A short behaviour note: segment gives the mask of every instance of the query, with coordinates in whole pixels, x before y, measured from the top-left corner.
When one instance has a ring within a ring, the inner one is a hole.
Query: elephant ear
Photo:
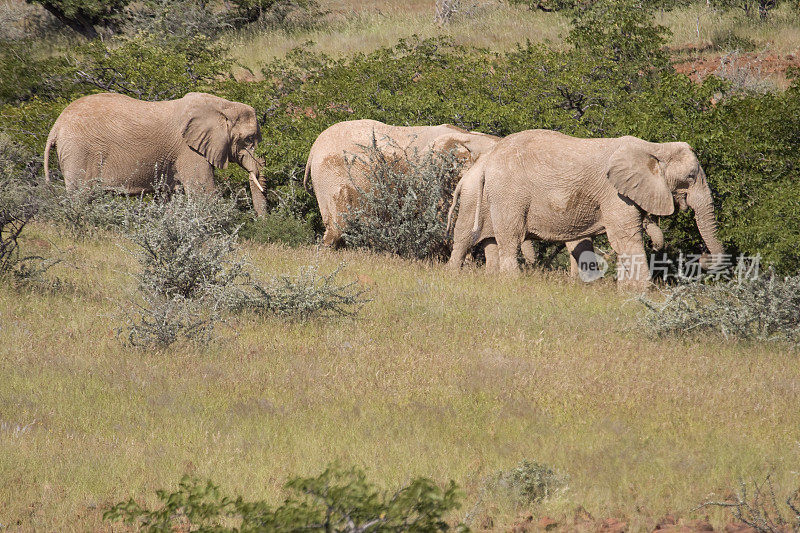
[[[184,141],[192,148],[203,156],[209,163],[218,168],[226,168],[230,157],[230,122],[218,103],[211,99],[201,98],[193,98],[185,108],[181,118],[181,130]]]
[[[619,193],[629,198],[647,212],[654,215],[664,216],[674,213],[674,203],[672,194],[664,178],[659,160],[651,153],[642,147],[630,144],[626,144],[611,155],[607,177]]]

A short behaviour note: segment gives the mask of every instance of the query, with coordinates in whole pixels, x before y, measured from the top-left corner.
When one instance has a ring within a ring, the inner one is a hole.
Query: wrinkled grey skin
[[[236,162],[249,173],[251,190],[255,210],[260,214],[265,213],[266,203],[259,173],[263,163],[255,157],[256,146],[261,136],[254,109],[250,106],[203,93],[190,93],[177,100],[156,102],[142,101],[118,94],[102,93],[80,98],[66,107],[50,130],[44,154],[45,176],[49,182],[49,152],[55,146],[67,190],[72,191],[92,181],[99,181],[104,187],[131,194],[152,191],[156,182],[163,178],[171,189],[179,182],[189,194],[210,193],[215,190],[213,168],[226,168],[229,161]]]
[[[451,125],[425,126],[391,126],[378,121],[365,119],[342,122],[332,125],[320,134],[313,144],[308,157],[304,179],[304,187],[311,181],[325,227],[323,243],[327,245],[340,244],[342,237],[343,214],[352,207],[358,198],[358,189],[363,190],[368,187],[370,170],[367,165],[352,161],[356,157],[364,158],[364,147],[372,146],[373,136],[379,149],[387,155],[416,154],[421,157],[430,151],[443,152],[452,151],[469,167],[475,159],[492,148],[500,138],[477,132],[470,132]]]
[[[527,234],[544,240],[569,242],[582,241],[605,232],[618,257],[623,282],[640,286],[651,278],[645,259],[642,232],[645,227],[656,245],[663,242],[663,236],[647,215],[666,216],[674,213],[676,204],[680,209],[692,208],[702,238],[716,261],[724,251],[718,238],[711,194],[705,175],[694,153],[686,143],[650,143],[634,137],[595,139],[581,139],[546,130],[529,130],[506,137],[470,169],[461,190],[462,209],[455,225],[453,253],[449,265],[458,269],[465,252],[474,243],[494,236],[497,243],[497,269],[506,272],[518,272],[516,256],[523,239]],[[470,214],[462,208],[466,201],[476,206]],[[707,267],[712,264],[706,255],[702,263]],[[466,187],[474,179],[478,186]]]
[[[474,244],[471,240],[456,241],[448,265],[456,269],[460,267],[471,248],[475,246],[482,246],[486,259],[487,272],[497,271],[499,258],[488,208],[484,207],[480,214],[480,234],[473,235]],[[466,172],[458,183],[454,191],[452,203],[448,213],[447,228],[448,233],[453,226],[454,212],[458,204],[460,213],[475,214],[478,195],[483,185],[483,158]],[[577,278],[580,272],[577,264],[581,254],[586,251],[595,252],[591,238],[565,242],[570,258],[570,275]],[[664,245],[664,236],[662,230],[650,216],[645,216],[643,222],[643,228],[650,238],[654,249],[659,251]],[[521,246],[522,254],[527,264],[535,264],[537,260],[530,235],[526,233],[526,237]],[[464,236],[468,235],[466,226],[473,223],[471,216],[463,216],[456,234]]]

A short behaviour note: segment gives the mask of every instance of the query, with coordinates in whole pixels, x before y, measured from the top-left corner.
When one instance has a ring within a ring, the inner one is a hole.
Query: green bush
[[[121,520],[141,530],[153,532],[167,532],[176,530],[228,532],[243,531],[285,532],[316,531],[349,533],[366,532],[386,533],[393,532],[440,532],[453,530],[445,519],[447,513],[460,507],[461,495],[453,481],[443,488],[427,478],[415,478],[407,485],[393,492],[383,492],[368,481],[364,472],[357,468],[346,469],[334,464],[315,477],[293,477],[285,485],[287,496],[283,504],[274,508],[263,501],[247,501],[242,498],[225,496],[215,484],[185,477],[174,492],[163,490],[156,491],[161,507],[152,510],[139,504],[133,499],[117,504],[104,513],[105,520]]]

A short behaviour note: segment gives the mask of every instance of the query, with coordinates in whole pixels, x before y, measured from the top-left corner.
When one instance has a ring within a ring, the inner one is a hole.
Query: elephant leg
[[[498,247],[496,241],[492,239],[486,240],[483,248],[486,261],[486,265],[485,269],[487,274],[496,274],[499,269],[499,260]]]
[[[324,223],[326,229],[325,230],[322,241],[324,245],[334,247],[340,244],[342,240],[342,228],[343,222],[335,211],[330,213]]]
[[[496,241],[498,248],[498,268],[501,273],[519,274],[520,270],[517,259],[521,244],[525,236],[525,215],[524,206],[519,206],[515,209],[507,205],[501,205],[497,202],[490,205],[490,213]]]
[[[538,259],[536,251],[534,247],[531,239],[524,239],[521,244],[521,251],[527,265],[535,265]]]
[[[456,270],[460,269],[471,247],[470,239],[454,239],[453,248],[449,259],[447,263],[447,267],[452,270]]]
[[[615,225],[607,226],[607,234],[611,245],[617,254],[617,275],[618,285],[622,288],[641,289],[646,287],[651,278],[644,247],[641,225],[641,220],[634,225],[626,224],[622,227]]]
[[[181,152],[175,161],[174,174],[166,168],[157,175],[155,181],[157,185],[163,182],[164,186],[169,186],[174,178],[182,184],[186,193],[190,195],[203,195],[208,196],[216,193],[216,187],[214,181],[214,168],[204,157],[190,149]]]
[[[565,244],[570,256],[570,275],[573,277],[578,277],[580,273],[580,268],[579,261],[582,254],[586,252],[594,252],[593,244],[591,238],[586,238],[574,241],[567,241]]]

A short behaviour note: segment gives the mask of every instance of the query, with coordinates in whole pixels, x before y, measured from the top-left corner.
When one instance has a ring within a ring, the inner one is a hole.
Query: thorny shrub
[[[368,168],[368,184],[364,189],[354,184],[356,198],[355,203],[344,215],[343,239],[348,246],[398,254],[403,257],[417,259],[446,257],[449,247],[449,236],[445,230],[448,209],[452,199],[452,193],[464,164],[454,155],[429,152],[423,154],[401,149],[389,150],[378,147],[377,141],[373,136],[372,145],[363,147],[363,154],[352,154],[348,167],[350,174],[356,169]]]
[[[664,289],[664,298],[658,301],[645,296],[638,297],[647,309],[642,322],[649,329],[658,335],[715,332],[727,338],[748,339],[763,341],[785,341],[797,345],[800,340],[800,275],[782,278],[771,271],[757,278],[714,283],[694,282],[683,283]]]
[[[175,193],[169,201],[158,195],[152,202],[143,201],[133,206],[126,219],[127,237],[132,245],[130,249],[141,269],[135,274],[138,292],[124,305],[124,324],[117,332],[135,346],[168,346],[180,340],[202,343],[210,340],[214,327],[229,313],[249,311],[303,319],[315,316],[353,316],[366,301],[355,283],[338,284],[335,279],[340,270],[336,269],[329,275],[320,275],[314,267],[303,269],[297,277],[275,276],[263,284],[253,277],[248,260],[240,251],[237,242],[237,199],[195,198]]]

